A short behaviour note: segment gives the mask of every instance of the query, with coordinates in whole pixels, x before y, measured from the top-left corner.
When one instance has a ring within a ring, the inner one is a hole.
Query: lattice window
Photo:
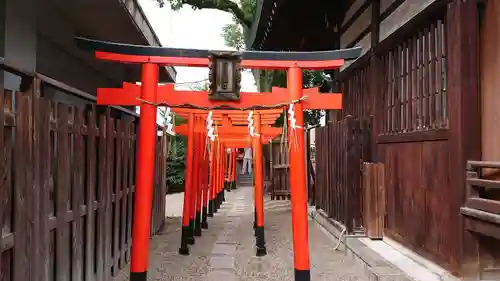
[[[446,36],[445,19],[441,17],[420,29],[412,35],[382,56],[382,64],[384,69],[382,90],[384,95],[384,134],[395,134],[418,131],[424,131],[447,128],[448,124],[446,101]]]
[[[370,76],[369,65],[366,65],[353,71],[351,75],[346,79],[341,82],[341,91],[343,94],[343,101],[344,107],[342,110],[342,117],[349,115],[351,115],[362,120],[366,118],[368,113],[370,84]]]
[[[340,92],[343,96],[343,108],[340,110],[331,111],[330,114],[331,121],[340,121],[348,115],[350,115],[361,120],[365,120],[368,116],[369,112],[369,106],[370,100],[369,96],[370,86],[370,66],[368,62],[352,70],[348,70],[349,74],[338,80],[335,81],[333,87],[333,92]]]

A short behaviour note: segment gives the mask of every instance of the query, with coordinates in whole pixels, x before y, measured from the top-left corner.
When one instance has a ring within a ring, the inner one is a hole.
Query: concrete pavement
[[[291,225],[291,211],[289,201],[277,201],[265,200],[265,227],[266,243],[268,255],[264,257],[255,257],[255,239],[253,233],[253,196],[252,187],[241,187],[231,192],[226,192],[226,201],[217,214],[213,218],[209,218],[209,229],[203,231],[202,237],[197,237],[195,245],[190,246],[191,256],[181,256],[177,253],[180,243],[180,216],[182,208],[182,195],[176,194],[167,196],[167,223],[165,229],[151,239],[148,280],[171,281],[251,281],[255,280],[278,281],[294,281],[292,232]],[[315,221],[311,220],[309,224],[309,233],[312,281],[363,281],[368,280],[363,271],[347,256],[341,248],[337,251],[332,251],[336,243]],[[119,281],[128,280],[128,269],[126,269],[114,280]],[[181,210],[173,210],[176,205]]]

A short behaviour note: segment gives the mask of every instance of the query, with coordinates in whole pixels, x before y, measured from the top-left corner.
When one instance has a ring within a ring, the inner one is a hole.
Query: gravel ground
[[[204,231],[202,237],[197,237],[195,245],[190,246],[191,256],[181,256],[177,253],[180,243],[180,217],[168,217],[165,229],[151,240],[150,249],[150,261],[148,280],[167,281],[195,281],[251,281],[255,280],[278,281],[294,280],[293,276],[293,251],[291,227],[291,213],[289,201],[273,201],[266,199],[265,204],[265,227],[266,243],[268,255],[260,258],[255,256],[255,240],[253,234],[253,222],[252,187],[242,187],[227,194],[227,200],[213,219],[209,217],[209,229]],[[363,281],[368,280],[361,269],[355,266],[344,253],[341,247],[338,252],[332,249],[336,243],[313,221],[309,221],[309,233],[311,264],[311,279],[315,281]],[[115,281],[128,281],[128,267],[116,277]]]

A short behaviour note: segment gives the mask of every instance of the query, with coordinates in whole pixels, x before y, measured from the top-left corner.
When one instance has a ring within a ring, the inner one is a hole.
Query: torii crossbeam
[[[156,133],[156,105],[166,105],[172,107],[188,107],[208,110],[218,108],[242,109],[279,108],[289,105],[293,115],[290,122],[289,139],[295,138],[297,147],[290,150],[290,164],[293,242],[295,274],[295,281],[310,281],[306,180],[304,152],[304,134],[295,132],[303,129],[304,123],[303,109],[318,109],[333,110],[342,108],[342,94],[320,94],[317,88],[302,89],[302,69],[338,69],[344,64],[344,60],[358,58],[361,53],[361,48],[315,52],[290,52],[242,51],[240,64],[242,68],[279,69],[287,71],[287,89],[273,88],[272,93],[241,93],[239,100],[223,101],[210,100],[207,92],[178,91],[174,89],[174,85],[158,85],[159,65],[208,67],[212,51],[204,50],[180,49],[120,44],[81,38],[77,38],[77,43],[81,47],[92,51],[98,59],[123,63],[142,64],[142,76],[141,85],[126,83],[119,89],[97,89],[97,103],[103,105],[113,105],[140,106],[139,143],[137,158],[137,178],[135,200],[130,281],[147,281],[148,255],[154,169]]]

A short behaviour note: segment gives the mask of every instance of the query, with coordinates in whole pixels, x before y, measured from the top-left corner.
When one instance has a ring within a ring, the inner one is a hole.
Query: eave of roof
[[[275,30],[280,29],[287,28],[293,23],[297,24],[297,21],[304,21],[303,25],[308,23],[308,12],[312,12],[310,16],[315,16],[313,12],[314,7],[323,9],[325,16],[335,14],[334,18],[340,19],[339,15],[343,15],[353,0],[344,0],[331,3],[330,0],[296,0],[292,1],[280,0],[257,0],[256,17],[252,26],[248,33],[246,44],[250,49],[257,50],[269,49],[278,50],[286,50],[290,48],[290,42],[300,41],[300,39],[304,34],[305,30],[294,30],[293,36],[298,38],[290,38],[291,34],[287,33],[287,41],[282,38],[278,38],[283,32]],[[292,49],[296,51],[303,51],[298,49]],[[308,9],[306,12],[304,9]]]
[[[277,8],[280,1],[276,0],[257,0],[256,14],[251,28],[248,33],[249,34],[246,41],[246,45],[252,50],[261,50],[263,44],[271,27],[274,16]]]
[[[118,0],[120,3],[126,10],[137,27],[138,30],[142,33],[144,37],[147,41],[149,45],[154,46],[162,46],[158,37],[140,5],[138,4],[137,0]],[[166,66],[165,69],[172,81],[175,81],[177,73],[173,66]]]

